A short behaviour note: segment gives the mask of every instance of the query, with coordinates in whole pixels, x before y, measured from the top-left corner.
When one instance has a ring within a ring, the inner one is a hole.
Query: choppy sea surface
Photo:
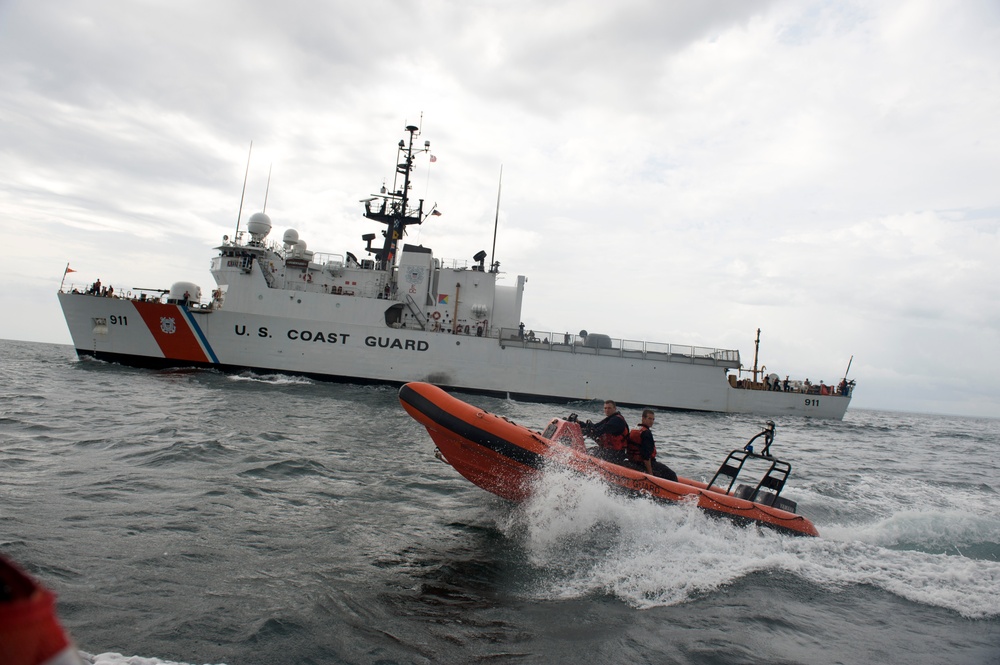
[[[772,451],[794,464],[785,493],[819,527],[820,539],[798,538],[714,519],[687,505],[663,506],[607,493],[600,483],[549,473],[532,502],[514,506],[475,487],[434,457],[431,438],[400,408],[395,388],[328,384],[290,377],[232,376],[200,371],[154,372],[77,359],[71,347],[0,340],[0,550],[57,593],[59,618],[86,660],[101,665],[341,663],[998,663],[1000,651],[1000,420],[850,409],[843,423],[795,418],[780,421]],[[654,429],[661,457],[682,475],[707,481],[727,452],[761,430],[762,417],[662,412]],[[535,429],[571,411],[597,419],[601,404],[547,405],[465,395],[473,403]],[[623,411],[632,424],[639,413]]]

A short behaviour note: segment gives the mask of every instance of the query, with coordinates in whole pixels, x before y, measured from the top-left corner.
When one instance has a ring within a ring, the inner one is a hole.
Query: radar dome
[[[252,215],[247,225],[247,229],[253,238],[259,240],[268,235],[272,227],[271,221],[268,215],[262,212],[259,212]]]
[[[289,229],[284,232],[283,238],[283,243],[286,245],[295,245],[298,241],[298,232],[294,229]]]

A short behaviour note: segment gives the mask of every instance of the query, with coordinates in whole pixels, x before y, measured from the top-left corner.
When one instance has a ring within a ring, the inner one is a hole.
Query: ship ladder
[[[264,278],[268,288],[275,288],[275,277],[271,270],[267,269],[261,262],[262,261],[257,261],[257,265],[260,265],[260,270]],[[249,274],[252,269],[252,265],[250,265],[251,270],[243,271]]]
[[[410,294],[406,294],[406,299],[405,304],[419,324],[422,330],[427,330],[427,319]]]

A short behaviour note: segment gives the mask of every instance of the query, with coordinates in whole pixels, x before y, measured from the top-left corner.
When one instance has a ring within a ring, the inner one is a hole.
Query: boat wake
[[[834,593],[862,585],[874,586],[913,602],[949,609],[965,617],[979,619],[1000,616],[1000,564],[995,556],[1000,540],[998,522],[973,516],[958,524],[952,515],[901,514],[864,528],[824,528],[823,537],[806,539],[786,536],[768,529],[740,527],[727,520],[714,518],[692,504],[664,505],[614,494],[601,481],[555,468],[547,470],[531,498],[497,520],[501,531],[524,548],[528,562],[541,572],[542,583],[532,591],[539,600],[560,600],[600,594],[612,596],[640,610],[682,604],[749,579],[757,573],[795,577]],[[944,544],[970,541],[978,532],[980,541],[971,548],[980,553],[992,547],[993,556],[974,556],[954,544],[946,554]],[[982,544],[982,538],[989,538],[992,544]]]
[[[858,527],[832,527],[825,530],[824,535],[839,540],[850,539],[895,550],[914,550],[934,554],[953,554],[970,558],[1000,561],[1000,519],[996,516],[975,515],[963,510],[928,508],[902,511],[874,523]]]
[[[253,372],[245,372],[240,374],[229,375],[225,376],[228,380],[239,383],[243,382],[258,383],[281,386],[286,385],[312,385],[316,382],[306,377],[281,374],[257,374]]]
[[[85,665],[188,665],[185,663],[180,663],[173,661],[162,660],[155,658],[148,658],[137,656],[127,656],[117,653],[105,653],[94,655],[83,652],[79,652],[80,657]]]

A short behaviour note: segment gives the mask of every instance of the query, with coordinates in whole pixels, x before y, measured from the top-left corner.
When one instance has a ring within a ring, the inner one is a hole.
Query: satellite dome
[[[268,235],[272,227],[271,221],[268,215],[262,212],[259,212],[252,215],[247,225],[248,232],[256,239],[261,239]]]
[[[284,232],[283,238],[283,243],[286,245],[295,245],[298,241],[298,232],[294,229],[289,229]]]

